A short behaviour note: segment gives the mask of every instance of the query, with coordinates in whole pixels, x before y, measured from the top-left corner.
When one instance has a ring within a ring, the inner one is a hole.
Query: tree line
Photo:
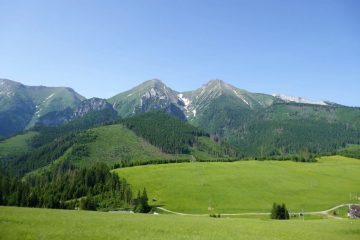
[[[63,162],[50,171],[40,174],[34,174],[21,179],[16,177],[0,174],[0,205],[30,207],[49,208],[70,209],[101,210],[125,208],[143,212],[147,212],[151,210],[147,202],[146,190],[144,190],[146,196],[140,196],[141,201],[136,198],[134,198],[131,187],[126,181],[114,173],[111,173],[109,167],[104,164],[99,163],[89,168],[79,168],[67,162]]]

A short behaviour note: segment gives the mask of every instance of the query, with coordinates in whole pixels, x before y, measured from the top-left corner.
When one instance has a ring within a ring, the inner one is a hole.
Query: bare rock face
[[[96,98],[93,98],[82,101],[74,110],[73,117],[74,118],[82,117],[85,115],[91,112],[95,111],[99,111],[107,109],[113,109],[112,105],[105,100],[105,99]]]
[[[111,104],[104,99],[96,98],[93,98],[82,101],[79,105],[72,109],[68,108],[62,111],[57,111],[51,112],[41,117],[37,123],[39,125],[52,126],[56,125],[60,125],[74,120],[83,117],[88,114],[94,112],[107,110],[111,111],[115,115],[117,115],[116,111],[113,108]]]

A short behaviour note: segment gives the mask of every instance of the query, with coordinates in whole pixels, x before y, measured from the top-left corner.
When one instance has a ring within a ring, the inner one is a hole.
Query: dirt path
[[[332,208],[326,210],[318,211],[306,212],[302,212],[302,214],[306,215],[323,215],[336,219],[342,219],[344,218],[336,217],[329,213],[330,212],[342,207],[350,205],[348,204],[340,204]],[[209,214],[196,214],[184,213],[172,211],[162,207],[156,207],[156,208],[165,212],[177,215],[186,216],[195,216],[200,217],[209,216]],[[221,216],[244,216],[263,215],[270,215],[270,213],[266,213],[258,212],[257,213],[253,212],[254,213],[229,213],[221,214]],[[300,212],[292,212],[292,214],[301,214]],[[352,205],[356,205],[360,206],[360,204],[351,204]]]

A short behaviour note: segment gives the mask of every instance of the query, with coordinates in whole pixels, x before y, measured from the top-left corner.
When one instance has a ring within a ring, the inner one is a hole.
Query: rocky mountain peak
[[[201,87],[201,92],[203,93],[207,91],[208,92],[216,92],[220,95],[224,93],[228,93],[231,92],[231,94],[237,94],[234,92],[241,92],[245,90],[241,90],[231,85],[220,79],[214,79],[216,80],[211,80]]]
[[[152,88],[163,89],[164,87],[168,87],[159,79],[150,79],[152,80],[148,80],[139,85],[138,87],[143,88]]]
[[[3,97],[7,97],[9,98],[14,96],[17,89],[20,89],[25,87],[25,86],[17,82],[11,80],[5,79],[0,79],[0,96]]]

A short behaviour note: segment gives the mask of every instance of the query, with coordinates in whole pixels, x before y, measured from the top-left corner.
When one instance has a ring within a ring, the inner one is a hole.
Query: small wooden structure
[[[349,217],[355,219],[355,218],[359,218],[360,220],[360,206],[358,205],[351,205],[349,209]]]

